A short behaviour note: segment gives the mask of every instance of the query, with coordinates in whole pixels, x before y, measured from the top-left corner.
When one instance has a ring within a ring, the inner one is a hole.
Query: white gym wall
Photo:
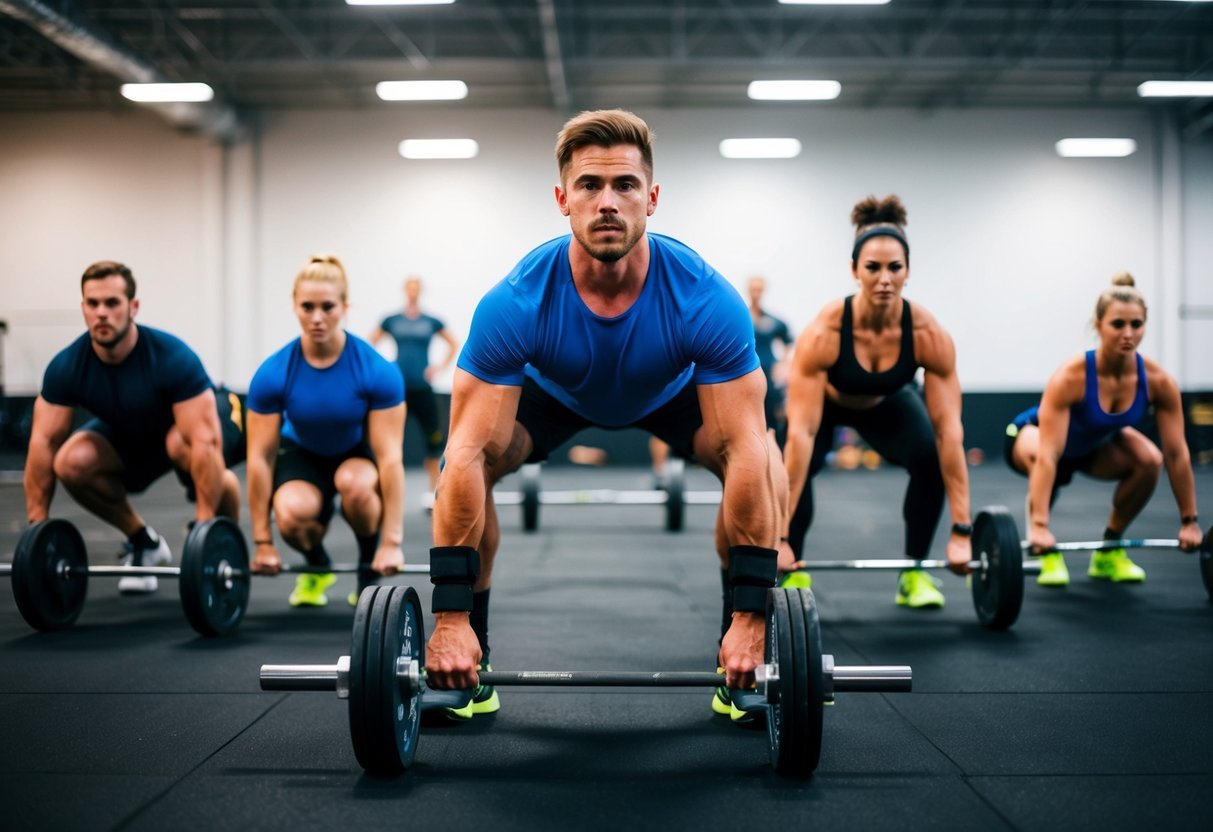
[[[9,320],[4,383],[10,395],[34,394],[50,356],[82,331],[78,309],[80,271],[93,260],[111,257],[129,263],[140,283],[141,321],[178,333],[199,352],[213,376],[243,390],[260,360],[298,332],[289,306],[290,281],[309,253],[329,250],[342,256],[352,280],[349,329],[363,335],[399,303],[402,277],[414,272],[426,279],[424,304],[463,336],[478,297],[531,247],[568,229],[554,205],[553,139],[563,119],[548,111],[401,107],[396,109],[262,112],[246,140],[227,148],[175,132],[149,113],[9,113],[0,136],[0,243],[7,255],[0,279],[0,317]],[[824,302],[849,291],[850,207],[865,194],[900,193],[910,212],[911,275],[907,296],[931,308],[957,341],[962,382],[969,391],[1037,390],[1060,360],[1091,342],[1086,326],[1096,295],[1116,270],[1131,270],[1151,303],[1151,325],[1143,349],[1177,374],[1184,389],[1213,389],[1212,285],[1202,267],[1213,255],[1213,147],[1182,144],[1168,122],[1147,111],[920,111],[756,106],[748,109],[641,111],[657,133],[656,177],[663,189],[650,229],[682,238],[740,287],[752,273],[768,277],[768,306],[799,330]],[[736,136],[792,136],[802,141],[803,153],[794,160],[728,161],[717,153],[720,139]],[[476,138],[481,155],[469,161],[405,161],[395,147],[405,138]],[[1053,151],[1056,140],[1073,136],[1124,136],[1137,140],[1137,154],[1124,159],[1062,159]]]

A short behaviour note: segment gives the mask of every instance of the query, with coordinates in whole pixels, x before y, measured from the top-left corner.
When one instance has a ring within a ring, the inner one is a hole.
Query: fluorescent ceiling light
[[[1057,153],[1063,157],[1125,157],[1133,154],[1137,148],[1135,140],[1124,138],[1068,138],[1058,141],[1055,145]]]
[[[888,4],[891,0],[779,0],[781,4],[794,5],[881,5]]]
[[[384,6],[407,5],[437,5],[452,4],[456,0],[346,0],[346,4],[354,6]]]
[[[795,158],[801,153],[801,144],[799,140],[792,138],[734,138],[723,140],[720,144],[719,149],[722,157],[732,159],[783,158]]]
[[[1137,89],[1138,95],[1142,97],[1208,97],[1213,96],[1213,81],[1148,81],[1139,85]]]
[[[381,99],[391,101],[445,100],[456,100],[466,98],[468,91],[467,85],[461,80],[421,80],[417,81],[386,81],[376,84],[376,92]]]
[[[756,100],[831,100],[837,98],[841,91],[841,84],[834,80],[757,80],[750,82],[747,90],[748,98]]]
[[[130,100],[143,103],[205,102],[214,98],[214,90],[208,84],[195,82],[193,83],[129,83],[121,85],[121,95]]]
[[[478,144],[474,139],[406,139],[399,144],[399,154],[406,159],[467,159],[475,157],[478,153]]]

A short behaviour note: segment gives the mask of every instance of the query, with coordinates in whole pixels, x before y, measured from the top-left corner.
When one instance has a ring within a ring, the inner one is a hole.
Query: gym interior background
[[[781,5],[774,0],[680,0],[595,4],[563,0],[460,0],[448,6],[363,8],[332,0],[59,0],[0,0],[0,319],[0,464],[19,477],[31,403],[51,356],[81,332],[78,276],[87,263],[110,257],[130,264],[139,282],[140,321],[178,334],[199,353],[212,377],[242,391],[262,359],[297,333],[289,302],[291,281],[309,253],[334,252],[345,261],[351,281],[350,331],[364,335],[398,305],[405,274],[425,278],[423,305],[464,338],[476,300],[533,246],[568,230],[552,199],[554,136],[566,117],[582,109],[618,106],[636,111],[653,126],[660,204],[648,227],[686,241],[738,286],[757,273],[768,280],[766,305],[798,331],[826,301],[849,292],[850,206],[863,195],[897,193],[908,205],[913,274],[906,294],[938,316],[957,344],[967,442],[996,467],[1005,419],[1034,400],[1060,360],[1090,345],[1094,297],[1115,271],[1130,270],[1151,306],[1143,351],[1174,373],[1184,392],[1188,433],[1206,503],[1213,449],[1213,280],[1213,98],[1141,98],[1137,85],[1150,80],[1213,80],[1213,3],[1142,0],[894,1],[882,6]],[[57,642],[38,642],[8,608],[5,636],[17,691],[75,684],[54,672]],[[217,96],[207,105],[143,106],[120,97],[120,82],[150,80],[207,81]],[[748,81],[785,78],[837,79],[842,95],[831,101],[777,102],[747,99]],[[388,102],[375,97],[378,81],[463,79],[468,97],[450,102]],[[479,154],[459,161],[403,159],[397,145],[409,138],[474,138]],[[789,159],[725,159],[719,143],[734,137],[794,137],[801,153]],[[1015,815],[987,800],[975,813],[934,818],[942,828],[989,822],[1024,829],[1061,825],[1056,816]],[[1122,158],[1062,158],[1055,144],[1070,137],[1131,138],[1136,151]],[[80,648],[138,650],[116,601]],[[615,463],[644,463],[640,434],[596,432],[577,441],[605,447]],[[344,623],[330,610],[329,630],[307,630],[291,650],[302,661],[328,661],[333,650],[307,651],[309,636],[342,645]],[[146,619],[169,651],[185,639],[173,614],[156,608]],[[1185,784],[1209,791],[1206,757],[1177,755]],[[91,818],[95,825],[168,823],[133,809]],[[861,606],[849,608],[850,646],[872,647]],[[1023,484],[999,471],[991,496],[1014,505]],[[258,659],[274,661],[276,635],[267,625],[254,629]],[[1209,678],[1194,671],[1177,684],[1207,702]],[[1162,484],[1151,505],[1169,535],[1170,495]],[[1198,609],[1173,628],[1207,634],[1208,610]],[[1,491],[10,523],[20,523],[20,488]],[[995,661],[989,674],[956,685],[1003,690]],[[857,524],[837,545],[874,540],[872,525]],[[894,661],[909,635],[880,645],[872,654]],[[1208,710],[1192,708],[1194,737],[1209,736]],[[205,815],[210,828],[253,821],[248,811],[226,818]],[[250,687],[235,671],[217,670],[231,692]],[[895,515],[902,480],[888,479],[889,515]],[[856,506],[884,486],[849,487]],[[108,690],[103,670],[93,668],[88,690]],[[177,524],[175,494],[162,511],[163,523]],[[146,805],[162,784],[152,783],[131,806]],[[677,781],[679,792],[695,793],[691,774]],[[1170,630],[1173,658],[1188,647]],[[160,683],[145,677],[134,686],[155,693]],[[410,439],[407,461],[417,462],[421,444]],[[275,767],[267,755],[238,765]],[[1114,826],[1132,815],[1095,814]],[[110,786],[94,778],[90,801]],[[1134,676],[1122,689],[1151,690]],[[891,822],[869,813],[860,826]],[[1163,815],[1180,828],[1189,815]]]

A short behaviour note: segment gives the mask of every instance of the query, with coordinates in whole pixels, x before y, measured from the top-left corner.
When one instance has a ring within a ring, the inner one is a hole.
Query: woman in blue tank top
[[[906,209],[896,195],[879,200],[868,196],[851,211],[856,234],[852,252],[852,275],[859,289],[858,294],[829,303],[798,339],[789,372],[785,458],[790,490],[790,519],[786,540],[797,558],[814,514],[813,478],[823,466],[837,425],[853,426],[884,459],[908,470],[910,477],[902,510],[905,521],[905,555],[915,561],[927,558],[947,493],[953,525],[946,549],[949,568],[964,575],[971,559],[969,490],[961,421],[961,390],[956,371],[955,349],[949,333],[922,305],[911,305],[902,295],[909,276],[909,246],[905,233]],[[923,569],[909,569],[900,574],[895,602],[911,608],[938,608],[945,603],[936,581]],[[922,394],[912,384],[920,367],[924,372]]]
[[[1093,478],[1118,482],[1103,539],[1119,539],[1150,498],[1165,463],[1181,516],[1180,546],[1189,552],[1198,548],[1203,537],[1198,524],[1194,479],[1185,435],[1179,385],[1157,363],[1137,353],[1146,322],[1146,304],[1128,272],[1118,274],[1097,300],[1093,323],[1099,342],[1097,348],[1066,361],[1050,378],[1039,405],[1017,415],[1007,429],[1005,456],[1012,469],[1029,476],[1028,506],[1029,538],[1034,552],[1043,556],[1038,583],[1045,586],[1066,586],[1069,574],[1049,527],[1050,508],[1059,490],[1078,470]],[[1120,549],[1092,553],[1088,576],[1120,582],[1142,582],[1146,573]],[[1134,427],[1154,407],[1163,451]]]

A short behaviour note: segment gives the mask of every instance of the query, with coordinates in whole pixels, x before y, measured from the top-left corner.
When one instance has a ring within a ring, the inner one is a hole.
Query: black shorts
[[[430,458],[436,458],[441,455],[444,445],[444,435],[439,423],[437,399],[432,388],[427,387],[405,387],[405,400],[407,416],[416,420],[420,426],[425,443],[427,454]]]
[[[532,437],[533,449],[526,462],[532,463],[545,461],[551,453],[582,429],[599,425],[574,412],[542,389],[529,375],[523,382],[517,419]],[[606,428],[617,429],[633,427],[642,429],[668,444],[673,454],[689,461],[694,461],[693,437],[703,422],[695,383],[689,381],[670,401],[630,425]]]
[[[1069,484],[1076,472],[1085,471],[1092,462],[1097,450],[1081,456],[1069,458],[1063,457],[1057,460],[1055,479],[1052,491],[1051,503],[1055,499],[1060,488]],[[1018,436],[1019,430],[1028,425],[1018,425],[1013,422],[1008,425],[1004,435],[1003,449],[1005,461],[1010,468],[1023,476],[1028,476],[1028,472],[1019,471],[1013,460],[1013,449]]]
[[[192,502],[197,498],[190,473],[175,467],[167,452],[166,441],[167,435],[134,437],[116,431],[108,424],[94,417],[78,429],[102,435],[114,448],[123,463],[122,483],[128,493],[141,493],[164,474],[173,470],[186,491],[187,499]],[[242,398],[222,386],[215,390],[216,404],[220,422],[225,466],[230,467],[246,459],[246,445],[243,427],[245,410]]]
[[[302,481],[312,484],[320,491],[322,498],[322,508],[317,520],[323,525],[328,525],[334,513],[334,499],[337,494],[334,478],[338,467],[347,460],[353,458],[363,458],[374,461],[373,454],[365,439],[346,452],[335,456],[323,456],[307,450],[289,439],[282,438],[275,463],[273,481],[274,494],[285,482]]]

